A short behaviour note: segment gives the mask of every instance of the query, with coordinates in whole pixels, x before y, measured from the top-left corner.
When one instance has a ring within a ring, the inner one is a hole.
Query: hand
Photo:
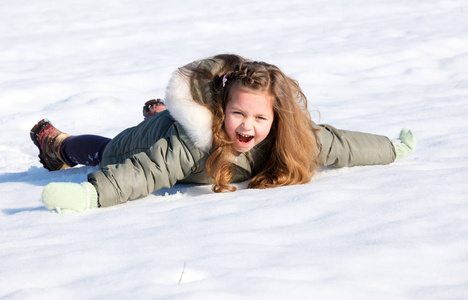
[[[74,213],[83,211],[92,208],[98,208],[98,195],[94,186],[88,182],[84,182],[80,184],[74,183],[51,183],[45,186],[42,193],[42,201],[47,208],[51,210],[55,209],[60,213]]]
[[[393,145],[395,149],[396,155],[396,159],[399,159],[404,158],[408,156],[413,153],[416,148],[416,139],[412,131],[408,129],[405,128],[401,130],[400,134],[399,139],[392,140]]]

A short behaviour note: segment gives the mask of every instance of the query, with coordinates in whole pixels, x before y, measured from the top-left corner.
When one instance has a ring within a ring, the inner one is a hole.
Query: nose
[[[253,127],[253,120],[252,122],[251,118],[245,118],[242,123],[243,129],[248,130],[252,129]]]

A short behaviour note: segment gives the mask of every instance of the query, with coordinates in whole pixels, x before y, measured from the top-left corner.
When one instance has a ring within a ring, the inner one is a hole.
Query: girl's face
[[[266,93],[259,94],[243,90],[239,88],[234,88],[231,92],[231,100],[227,103],[224,124],[227,135],[234,143],[234,148],[239,152],[247,152],[264,140],[269,134],[273,121],[274,116],[271,97]]]

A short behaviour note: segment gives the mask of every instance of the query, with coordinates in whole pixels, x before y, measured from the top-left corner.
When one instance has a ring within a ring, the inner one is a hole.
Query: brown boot
[[[58,170],[67,168],[74,165],[67,165],[67,164],[61,155],[61,148],[62,142],[67,138],[71,136],[60,131],[53,126],[47,119],[43,119],[34,126],[31,130],[30,134],[31,138],[34,143],[38,148],[40,152],[38,156],[40,160],[44,167],[50,171]]]
[[[159,99],[153,99],[146,102],[143,108],[143,115],[145,120],[147,119],[153,115],[163,111],[167,109],[166,108],[163,100],[158,98]]]

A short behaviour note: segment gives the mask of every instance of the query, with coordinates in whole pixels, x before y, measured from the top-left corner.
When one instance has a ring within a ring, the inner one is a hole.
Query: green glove
[[[396,159],[399,159],[404,158],[408,156],[412,153],[413,153],[416,148],[416,139],[412,131],[408,129],[405,128],[401,130],[400,134],[399,139],[392,140],[393,145],[395,149],[396,155]]]
[[[55,209],[60,213],[74,213],[83,211],[87,209],[98,207],[98,195],[94,186],[88,182],[84,182],[80,184],[74,183],[51,183],[45,186],[42,193],[42,201],[47,208],[51,210]]]

